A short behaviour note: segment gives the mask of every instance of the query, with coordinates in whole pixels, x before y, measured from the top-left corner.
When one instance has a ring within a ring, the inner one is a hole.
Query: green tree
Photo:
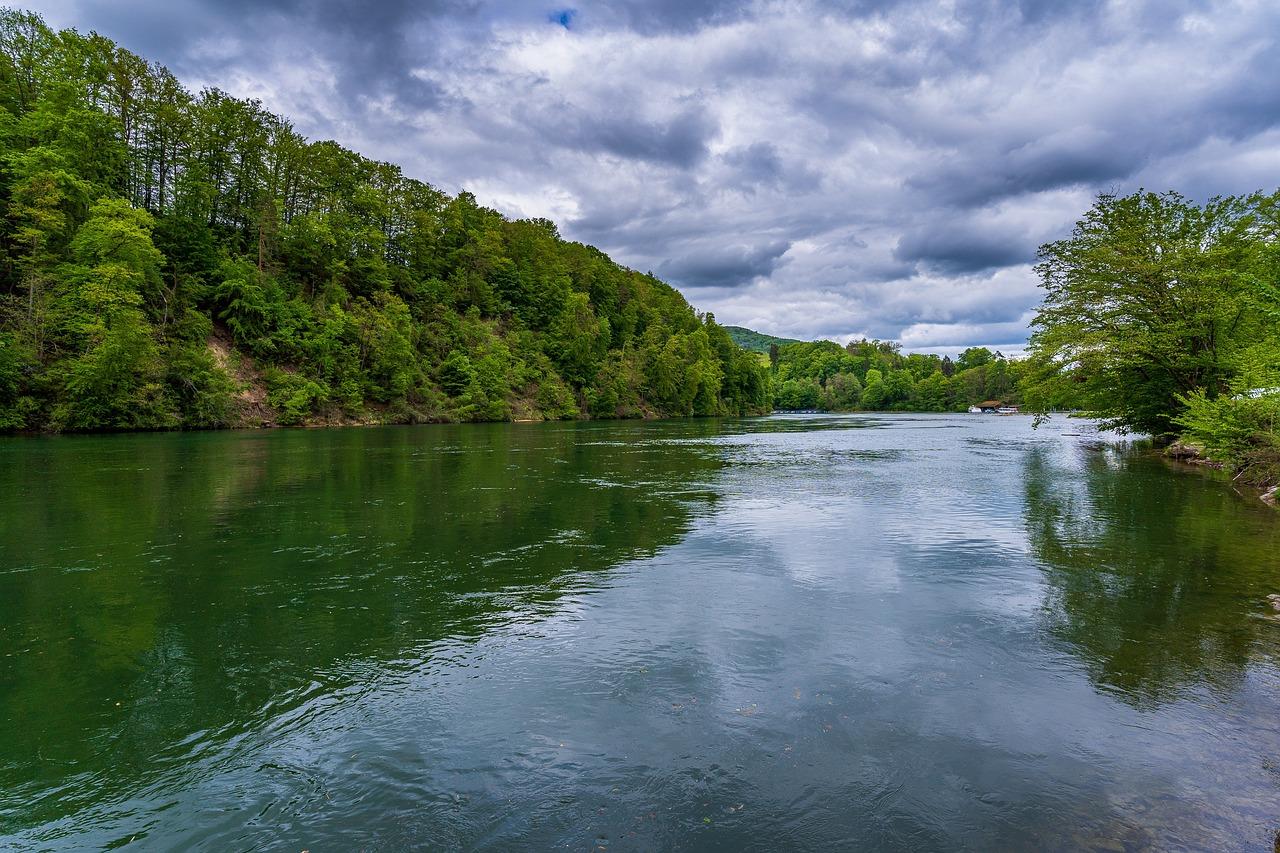
[[[476,372],[470,358],[464,353],[460,351],[453,351],[441,365],[439,371],[439,381],[442,388],[452,396],[459,396],[469,389],[476,379]]]
[[[1201,390],[1210,400],[1224,392],[1230,379],[1232,359],[1244,331],[1257,325],[1249,296],[1249,276],[1260,244],[1254,232],[1260,197],[1215,199],[1200,207],[1175,193],[1140,192],[1127,196],[1102,195],[1066,239],[1041,246],[1038,270],[1046,294],[1035,321],[1031,349],[1039,364],[1038,380],[1052,383],[1060,372],[1076,377],[1078,398],[1083,408],[1113,428],[1165,436],[1173,434],[1187,395]]]
[[[129,428],[177,425],[177,417],[166,408],[160,380],[162,366],[150,323],[143,312],[147,295],[154,290],[163,258],[150,240],[151,217],[117,199],[105,199],[95,204],[70,245],[73,264],[65,267],[57,308],[63,340],[80,353],[65,361],[61,397],[54,410],[53,422],[60,428],[83,429],[96,427]]]
[[[822,402],[823,408],[832,411],[850,411],[857,408],[862,396],[862,386],[855,374],[842,372],[836,374],[829,379],[824,387]]]
[[[0,332],[0,430],[12,430],[24,428],[35,406],[35,400],[24,393],[26,383],[25,377],[33,361],[12,334]]]
[[[987,365],[995,359],[995,355],[990,349],[983,347],[970,347],[963,351],[955,362],[955,370],[961,372]]]
[[[942,412],[948,410],[948,380],[940,370],[933,373],[917,384],[915,389],[917,397],[915,407],[923,411],[934,412]]]
[[[889,391],[880,370],[873,368],[867,371],[861,399],[862,408],[875,411],[885,408],[889,401]]]

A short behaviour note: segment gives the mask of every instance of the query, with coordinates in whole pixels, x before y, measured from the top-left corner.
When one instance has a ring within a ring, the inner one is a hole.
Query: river
[[[654,422],[483,425],[0,439],[0,848],[190,850],[507,850],[1160,849],[1271,850],[1280,824],[1280,629],[1264,598],[1280,590],[1280,515],[1213,476],[1176,470],[1143,447],[1062,418],[1034,431],[1027,417],[850,415]]]

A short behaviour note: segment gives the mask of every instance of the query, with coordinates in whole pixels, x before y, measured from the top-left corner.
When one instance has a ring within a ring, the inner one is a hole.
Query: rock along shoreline
[[[1162,451],[1164,456],[1180,464],[1210,468],[1216,470],[1226,470],[1226,465],[1207,456],[1203,448],[1197,445],[1181,441],[1175,441]],[[1273,508],[1280,509],[1280,485],[1265,485],[1258,487],[1258,497],[1264,503]]]

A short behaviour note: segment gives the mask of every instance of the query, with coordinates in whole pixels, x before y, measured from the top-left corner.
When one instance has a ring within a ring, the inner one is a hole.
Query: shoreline
[[[299,431],[329,429],[356,429],[378,427],[403,427],[426,426],[560,423],[586,422],[601,423],[645,422],[663,420],[700,420],[722,418],[745,418],[768,417],[770,412],[752,412],[739,415],[679,415],[647,411],[631,416],[607,417],[532,418],[524,417],[495,420],[464,420],[445,417],[372,418],[320,416],[297,423],[282,423],[272,420],[245,420],[218,426],[137,428],[107,428],[83,430],[22,430],[0,431],[0,438],[40,438],[124,435],[276,431]]]
[[[1206,455],[1202,447],[1181,441],[1175,441],[1160,452],[1162,457],[1178,466],[1184,466],[1187,470],[1207,468],[1211,470],[1229,473],[1226,464]],[[1243,484],[1251,492],[1255,492],[1258,499],[1266,505],[1274,509],[1280,510],[1280,485],[1266,484]],[[1241,491],[1238,483],[1233,479],[1227,482],[1237,492]]]
[[[456,425],[465,424],[531,424],[555,422],[609,422],[704,419],[711,417],[734,417],[751,418],[804,413],[823,414],[850,414],[864,412],[870,414],[962,414],[949,412],[938,413],[928,412],[855,410],[850,412],[793,412],[784,409],[733,416],[672,415],[647,412],[631,417],[600,418],[584,417],[553,419],[524,417],[487,421],[464,421],[445,418],[367,418],[322,416],[296,424],[282,424],[272,420],[246,419],[238,423],[215,427],[183,428],[81,430],[73,431],[27,430],[0,433],[0,438],[47,438],[63,436],[102,436],[109,435],[216,432],[337,429],[400,426]],[[1207,469],[1227,473],[1226,464],[1206,456],[1202,447],[1181,441],[1175,441],[1162,449],[1153,448],[1162,459],[1187,472],[1198,469]],[[1247,490],[1269,507],[1280,511],[1280,484],[1245,484]],[[1234,490],[1241,493],[1240,484],[1232,480],[1226,482]]]

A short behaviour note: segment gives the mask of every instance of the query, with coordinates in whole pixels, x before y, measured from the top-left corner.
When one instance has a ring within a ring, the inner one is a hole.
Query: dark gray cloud
[[[735,172],[723,182],[741,191],[753,194],[758,190],[786,190],[796,194],[816,190],[821,182],[821,174],[806,163],[787,162],[772,142],[758,141],[745,146],[728,150],[722,156],[723,162]]]
[[[372,104],[389,100],[405,111],[438,108],[448,95],[433,78],[416,72],[444,59],[433,38],[445,28],[482,24],[478,6],[468,0],[185,0],[82,0],[67,23],[103,31],[134,51],[169,65],[182,76],[194,75],[222,88],[233,76],[266,71],[274,61],[301,62],[318,57],[326,68],[324,95],[341,99],[353,122]],[[313,113],[306,102],[305,80],[291,103]],[[313,130],[322,132],[326,124],[319,122]],[[310,115],[293,117],[305,123]]]
[[[1061,136],[1036,138],[1027,141],[1001,140],[1008,147],[1003,149],[975,145],[974,150],[943,157],[907,180],[910,186],[945,204],[963,207],[982,207],[1013,196],[1079,186],[1102,186],[1131,174],[1157,152],[1149,140],[1115,134],[1090,127],[1078,127]]]
[[[709,146],[718,131],[717,123],[705,109],[697,105],[684,106],[669,117],[649,119],[629,111],[604,109],[594,114],[562,102],[547,104],[525,114],[527,127],[536,127],[547,145],[609,155],[627,160],[646,161],[687,169],[696,165],[708,155]]]
[[[1034,246],[1023,244],[1023,240],[998,231],[943,224],[909,231],[900,239],[894,251],[894,257],[907,263],[916,262],[946,274],[979,272],[997,267],[1004,267],[1030,262],[1034,256]]]
[[[954,352],[972,343],[1019,349],[1039,293],[1029,264],[1037,243],[1063,235],[1100,189],[1176,188],[1196,197],[1274,187],[1280,180],[1280,5],[1250,0],[603,0],[589,4],[524,0],[166,0],[35,0],[52,24],[97,30],[170,67],[191,86],[213,85],[263,101],[312,136],[332,138],[452,191],[465,188],[511,215],[555,217],[567,237],[595,243],[628,265],[662,274],[722,320],[790,336],[886,336],[912,348]]]
[[[644,2],[603,2],[584,6],[580,13],[585,23],[625,28],[644,34],[675,32],[687,33],[712,23],[723,23],[738,19],[744,14],[746,5],[728,0],[644,0]]]
[[[771,274],[789,247],[789,243],[782,241],[753,246],[743,245],[711,246],[689,255],[664,261],[656,270],[659,275],[682,282],[689,287],[734,287],[747,284]]]
[[[755,142],[747,146],[733,149],[725,153],[724,162],[736,170],[739,177],[737,185],[750,190],[757,186],[777,186],[783,178],[784,166],[776,146],[769,142]]]

